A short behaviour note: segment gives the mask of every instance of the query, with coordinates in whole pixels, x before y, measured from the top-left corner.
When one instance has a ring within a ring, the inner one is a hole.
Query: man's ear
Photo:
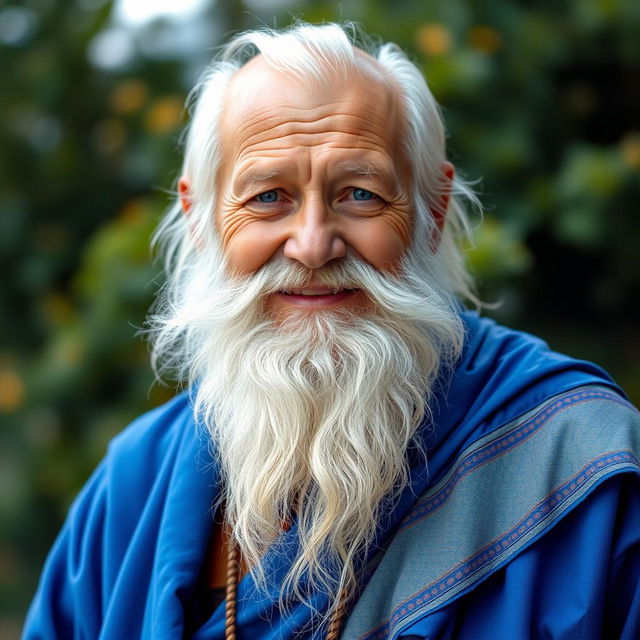
[[[184,214],[188,215],[190,212],[192,204],[191,187],[191,180],[186,176],[181,176],[178,182],[178,191],[181,204]]]
[[[437,201],[435,206],[431,210],[438,233],[442,232],[444,225],[451,194],[455,170],[453,165],[450,162],[446,161],[441,164],[441,175],[438,177],[441,182]]]
[[[186,176],[182,176],[178,182],[178,189],[179,197],[183,213],[187,219],[187,222],[191,236],[197,249],[200,250],[203,248],[203,244],[202,239],[196,231],[196,227],[192,218],[190,218],[190,214],[193,203],[191,189],[191,180]]]

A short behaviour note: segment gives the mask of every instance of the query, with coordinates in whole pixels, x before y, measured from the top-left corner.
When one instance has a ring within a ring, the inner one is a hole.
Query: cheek
[[[233,270],[243,274],[254,273],[273,257],[281,243],[280,235],[273,225],[252,222],[252,223],[244,225],[225,235],[223,242],[223,251],[228,261],[229,267]]]
[[[368,262],[378,270],[394,270],[399,264],[408,245],[408,230],[400,229],[389,221],[382,218],[374,218],[363,223],[352,236],[351,246]]]

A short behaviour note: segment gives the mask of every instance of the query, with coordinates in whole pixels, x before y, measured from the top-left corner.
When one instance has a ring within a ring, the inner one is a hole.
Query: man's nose
[[[346,244],[339,231],[338,221],[336,221],[325,203],[320,200],[314,200],[305,204],[301,208],[291,220],[292,227],[284,246],[284,255],[291,259],[296,260],[311,269],[318,269],[334,259],[344,257],[346,253]]]

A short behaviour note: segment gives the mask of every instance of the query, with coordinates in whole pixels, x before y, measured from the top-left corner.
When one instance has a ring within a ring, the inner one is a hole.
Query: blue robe
[[[428,468],[417,458],[411,465],[410,483],[389,515],[380,522],[376,539],[363,562],[363,585],[345,622],[344,639],[420,638],[469,640],[547,638],[569,639],[640,638],[640,418],[610,378],[597,366],[553,353],[539,340],[464,312],[467,333],[464,352],[454,371],[438,380],[432,420],[420,432],[428,452]],[[219,476],[206,434],[194,422],[187,392],[137,420],[111,443],[109,451],[75,501],[64,526],[49,555],[24,628],[24,640],[68,638],[217,640],[224,637],[224,605],[193,629],[191,612],[213,528],[212,505],[217,495]],[[269,593],[257,592],[249,574],[240,582],[238,597],[239,639],[322,637],[324,632],[308,606],[294,602],[286,618],[277,610],[277,581],[289,565],[288,553],[296,547],[285,540],[265,558],[274,573]],[[313,605],[320,612],[328,606],[325,595],[313,595]],[[295,541],[296,522],[284,537]]]

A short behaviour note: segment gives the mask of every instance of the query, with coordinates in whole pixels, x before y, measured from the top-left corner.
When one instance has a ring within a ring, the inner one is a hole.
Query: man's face
[[[214,221],[230,268],[240,274],[251,274],[271,260],[284,257],[315,271],[348,255],[359,257],[379,270],[395,270],[411,239],[412,215],[408,189],[408,170],[400,149],[401,117],[393,90],[369,60],[362,58],[360,68],[345,82],[332,76],[320,83],[314,81],[304,84],[270,68],[261,57],[255,58],[234,76],[222,118],[222,159],[218,177],[218,198]],[[265,304],[274,312],[287,314],[296,310],[367,308],[368,299],[363,291],[349,289],[333,290],[313,282],[313,277],[306,288],[271,294]]]

